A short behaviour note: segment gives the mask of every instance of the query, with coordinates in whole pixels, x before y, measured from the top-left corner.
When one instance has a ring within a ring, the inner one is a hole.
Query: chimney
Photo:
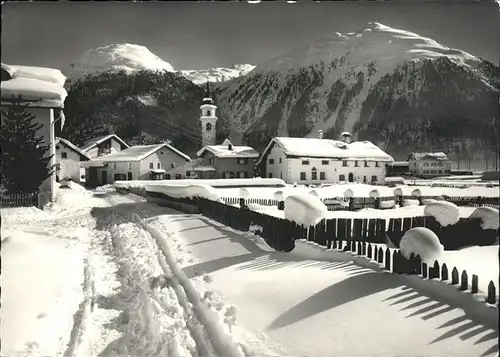
[[[319,139],[323,139],[323,130],[319,129],[321,130],[318,130],[317,134],[317,138]]]
[[[341,135],[341,137],[342,141],[348,144],[349,142],[350,144],[351,138],[351,134],[348,132],[343,132]]]

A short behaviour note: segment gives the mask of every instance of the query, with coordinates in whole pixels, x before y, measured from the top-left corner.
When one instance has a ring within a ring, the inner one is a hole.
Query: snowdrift
[[[251,178],[247,179],[215,179],[211,180],[195,179],[171,180],[152,180],[130,181],[115,181],[113,185],[117,188],[127,188],[131,187],[138,188],[144,188],[148,185],[163,186],[177,186],[197,184],[201,184],[216,187],[254,187],[252,186],[286,187],[286,184],[283,180],[275,178]]]
[[[436,234],[430,230],[424,227],[417,227],[409,230],[405,233],[400,243],[400,250],[403,256],[408,259],[412,253],[420,256],[423,262],[430,264],[434,264],[434,261],[438,259],[441,254],[444,250],[444,248]]]
[[[327,212],[328,211],[326,206],[317,196],[303,194],[289,195],[285,200],[284,216],[287,220],[296,222],[297,224],[305,226],[314,226],[324,219]]]
[[[497,230],[500,224],[499,219],[499,210],[494,208],[488,207],[478,207],[468,218],[477,218],[481,219],[481,227],[485,230],[491,229],[493,230]]]
[[[460,212],[458,208],[455,204],[449,202],[443,201],[439,201],[435,202],[432,202],[426,205],[424,209],[424,216],[432,216],[444,227],[455,224],[459,221],[460,217]]]
[[[206,185],[201,184],[191,185],[149,185],[145,187],[148,192],[153,192],[162,193],[168,196],[175,198],[193,198],[198,197],[203,198],[214,201],[220,201],[217,191],[213,187]]]

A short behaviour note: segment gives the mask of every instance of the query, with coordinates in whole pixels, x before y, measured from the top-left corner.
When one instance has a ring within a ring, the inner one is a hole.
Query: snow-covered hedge
[[[449,202],[443,201],[435,201],[437,202],[432,202],[426,205],[424,209],[424,216],[433,216],[440,225],[444,227],[455,224],[459,221],[460,217],[460,212],[458,207],[454,204]]]
[[[175,198],[191,198],[198,197],[203,198],[214,201],[221,201],[216,190],[212,187],[207,185],[199,184],[193,184],[191,185],[147,185],[146,188],[147,191],[152,192],[162,193],[168,196]]]
[[[438,259],[441,254],[444,250],[444,248],[436,234],[427,228],[423,227],[417,227],[411,229],[406,232],[400,242],[400,251],[404,257],[409,258],[412,252],[413,253],[420,256],[423,262],[434,264],[434,261]]]
[[[114,181],[114,187],[126,188],[130,187],[143,188],[148,185],[179,186],[198,184],[211,186],[214,187],[220,187],[235,186],[246,187],[259,186],[286,187],[286,183],[282,179],[272,178],[249,178],[245,179],[213,179],[209,180],[197,179],[167,180],[153,180],[131,181]]]
[[[495,230],[498,229],[500,224],[499,219],[499,210],[491,207],[478,207],[468,218],[477,218],[481,219],[481,227],[485,230],[491,229]]]
[[[318,197],[307,194],[296,194],[288,196],[285,200],[284,215],[287,220],[293,221],[300,225],[309,226],[314,226],[324,219],[328,210],[326,206]]]

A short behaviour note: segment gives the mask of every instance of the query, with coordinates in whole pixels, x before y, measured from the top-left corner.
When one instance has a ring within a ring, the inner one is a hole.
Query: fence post
[[[472,275],[471,288],[471,293],[474,294],[478,293],[478,276],[474,274]]]
[[[441,280],[443,281],[447,281],[449,278],[448,269],[445,263],[444,262],[441,268]]]
[[[378,257],[377,262],[379,263],[383,263],[383,257],[384,259],[383,254],[382,247],[379,247],[378,250],[378,255],[377,259]]]
[[[493,281],[490,281],[489,285],[488,283],[488,292],[486,302],[490,304],[495,304],[496,302],[496,289],[494,284]]]
[[[400,258],[401,254],[400,251],[395,251],[395,252],[392,257],[393,262],[392,263],[392,272],[396,274],[399,274],[401,270],[400,267],[401,263],[401,259]]]
[[[354,197],[350,197],[349,200],[349,211],[354,211],[354,207],[355,201]]]
[[[464,291],[468,289],[468,276],[466,271],[464,270],[461,275],[460,288],[458,288],[462,291]]]
[[[362,255],[365,256],[366,256],[366,242],[362,242]]]
[[[372,256],[372,247],[371,243],[368,243],[367,254],[369,259],[370,258],[371,260]]]
[[[458,271],[456,267],[454,267],[452,271],[452,285],[457,285],[459,282],[459,275]]]
[[[427,263],[423,262],[422,265],[422,277],[424,278],[428,278],[428,267]]]
[[[277,207],[278,210],[283,211],[284,209],[284,201],[279,201]]]
[[[440,267],[438,262],[437,259],[434,263],[433,267],[429,269],[429,279],[440,278]]]
[[[380,209],[380,202],[381,202],[380,198],[376,198],[375,201],[375,209]]]
[[[385,270],[391,271],[390,270],[390,265],[391,255],[390,250],[387,246],[385,252],[385,267],[384,265]]]

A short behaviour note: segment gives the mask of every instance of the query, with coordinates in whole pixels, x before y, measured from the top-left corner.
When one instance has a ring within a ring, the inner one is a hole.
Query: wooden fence
[[[46,204],[50,201],[50,196],[51,196],[49,192],[42,192],[38,193],[26,193],[8,194],[0,193],[0,208],[30,207],[34,206],[42,210]]]

